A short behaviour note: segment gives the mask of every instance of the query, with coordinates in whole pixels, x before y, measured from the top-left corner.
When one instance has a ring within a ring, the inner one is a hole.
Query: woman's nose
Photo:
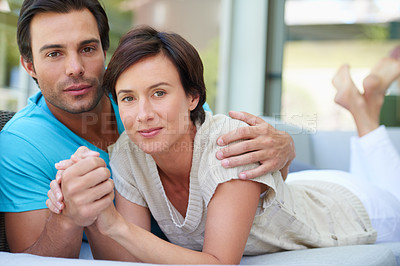
[[[154,114],[153,109],[150,102],[147,100],[139,100],[139,108],[137,117],[137,121],[140,122],[146,122],[146,121],[154,119]]]

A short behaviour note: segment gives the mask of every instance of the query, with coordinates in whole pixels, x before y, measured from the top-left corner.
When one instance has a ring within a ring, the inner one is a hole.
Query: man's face
[[[92,110],[99,102],[103,94],[100,86],[104,72],[105,53],[102,48],[101,41],[96,21],[91,12],[86,9],[79,11],[74,11],[65,14],[61,13],[46,13],[38,14],[32,19],[30,28],[31,34],[31,43],[33,59],[33,64],[24,62],[24,65],[30,75],[37,79],[40,88],[51,110],[57,108],[67,112],[76,114]]]

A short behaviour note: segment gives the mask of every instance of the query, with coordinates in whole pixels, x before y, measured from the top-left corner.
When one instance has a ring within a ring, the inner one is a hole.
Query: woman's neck
[[[168,152],[152,155],[152,156],[159,169],[170,179],[179,179],[189,176],[192,163],[193,149],[193,145],[196,132],[196,128],[193,124],[188,131],[188,132],[179,142],[175,143],[174,147],[169,147]]]
[[[169,200],[182,216],[186,218],[186,214],[188,206],[190,185],[190,174],[192,163],[194,137],[196,133],[196,129],[194,125],[192,130],[191,128],[188,134],[183,139],[177,143],[175,147],[188,147],[184,149],[175,149],[172,147],[166,154],[159,154],[153,157],[157,165],[161,182],[162,182],[165,192]]]

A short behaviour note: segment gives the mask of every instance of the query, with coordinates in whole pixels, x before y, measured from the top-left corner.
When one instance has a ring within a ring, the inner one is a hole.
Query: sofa
[[[254,256],[244,256],[240,263],[244,265],[386,265],[400,265],[400,242],[395,243],[385,243],[370,245],[360,245],[310,249],[306,250],[290,251]],[[296,171],[313,168],[316,169],[329,169],[348,170],[349,164],[349,138],[357,133],[350,131],[338,131],[316,132],[309,129],[287,124],[269,117],[262,117],[268,122],[277,128],[285,131],[291,134],[295,143],[296,151],[296,158],[289,171]],[[50,258],[26,254],[13,254],[6,252],[0,252],[0,265],[42,265],[91,265],[98,266],[102,265],[119,266],[139,265],[134,263],[93,260],[89,245],[83,242],[81,250],[80,259],[72,259]],[[400,152],[400,128],[388,128],[389,134],[398,151]]]

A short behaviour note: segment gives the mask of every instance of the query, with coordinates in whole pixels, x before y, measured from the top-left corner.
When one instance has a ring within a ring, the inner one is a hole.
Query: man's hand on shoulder
[[[244,179],[251,179],[265,174],[271,172],[280,170],[284,179],[287,177],[289,166],[295,155],[295,149],[293,140],[289,134],[283,131],[279,131],[259,117],[253,115],[245,112],[238,112],[232,111],[228,114],[233,118],[246,122],[250,127],[242,127],[236,130],[230,132],[218,138],[217,142],[219,146],[224,146],[238,140],[245,140],[223,148],[217,153],[217,158],[221,160],[221,164],[226,168],[235,167],[251,163],[260,162],[260,164],[257,168],[239,173],[239,178]]]

